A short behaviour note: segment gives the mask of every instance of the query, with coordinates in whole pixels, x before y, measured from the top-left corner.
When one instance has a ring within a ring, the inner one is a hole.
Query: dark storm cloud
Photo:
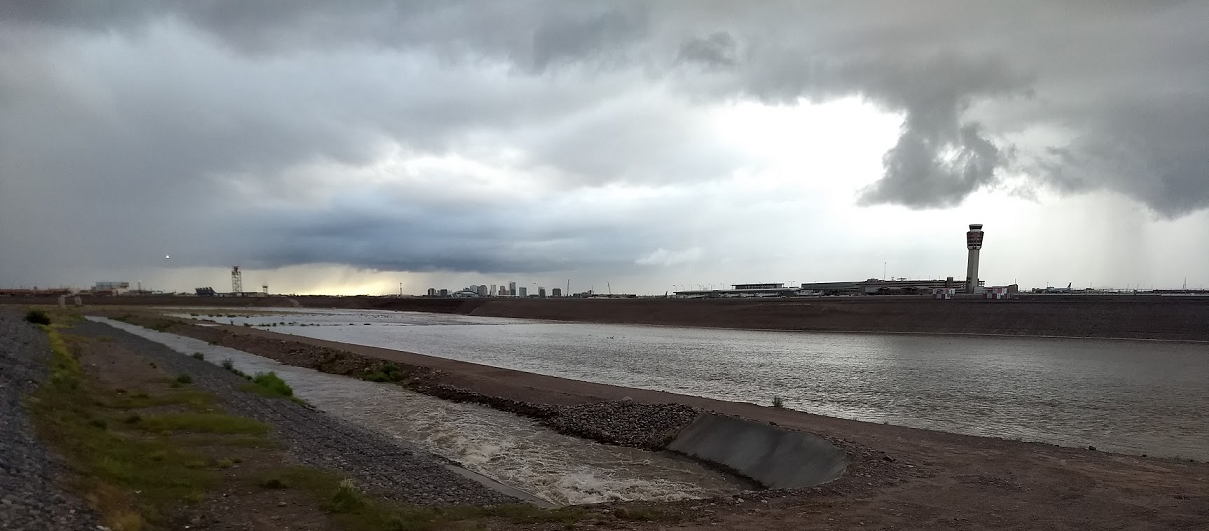
[[[697,63],[712,67],[734,67],[739,61],[738,52],[738,44],[728,32],[720,31],[704,37],[694,37],[681,44],[677,57],[680,62]]]
[[[668,213],[642,210],[610,232],[607,223],[577,225],[574,212],[545,219],[520,189],[459,209],[429,197],[441,190],[419,187],[366,215],[361,204],[309,196],[329,190],[297,175],[310,164],[365,166],[392,152],[410,156],[481,155],[492,165],[500,144],[522,153],[510,170],[553,176],[566,193],[616,184],[663,186],[723,179],[748,162],[711,136],[689,107],[743,98],[778,104],[858,96],[903,118],[901,136],[883,157],[884,174],[855,198],[859,204],[893,203],[918,208],[947,207],[1014,174],[1071,193],[1105,188],[1131,196],[1163,216],[1175,217],[1208,207],[1209,40],[1199,22],[1209,18],[1209,4],[1194,2],[768,2],[688,2],[238,1],[80,2],[19,0],[0,4],[0,246],[26,250],[0,256],[0,270],[30,269],[47,260],[120,263],[123,257],[185,242],[209,250],[198,263],[228,263],[233,257],[255,255],[266,265],[325,262],[420,270],[532,271],[565,266],[568,255],[585,256],[578,261],[626,261],[665,244],[643,227]],[[48,237],[12,229],[50,212]],[[583,230],[551,237],[539,227],[551,223]],[[117,243],[79,233],[78,228],[122,236]],[[464,190],[460,175],[444,175],[447,189]],[[329,183],[343,179],[336,173],[312,178]]]
[[[1046,150],[1035,170],[1060,188],[1076,190],[1097,186],[1106,186],[1123,192],[1144,202],[1166,217],[1177,217],[1209,206],[1209,90],[1201,94],[1184,94],[1184,105],[1170,106],[1158,102],[1139,100],[1128,106],[1097,117],[1099,126],[1082,135],[1065,147]]]

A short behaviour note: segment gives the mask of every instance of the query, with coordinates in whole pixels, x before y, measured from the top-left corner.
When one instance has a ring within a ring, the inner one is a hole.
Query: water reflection
[[[272,330],[322,339],[397,349],[573,379],[684,393],[726,400],[767,402],[773,395],[785,397],[787,406],[825,415],[977,435],[1017,438],[1075,446],[1094,445],[1105,450],[1209,459],[1209,418],[1203,413],[1209,405],[1209,345],[1189,343],[1103,340],[773,332],[548,322],[402,312],[342,310],[304,310],[232,319],[237,323],[295,322]]]

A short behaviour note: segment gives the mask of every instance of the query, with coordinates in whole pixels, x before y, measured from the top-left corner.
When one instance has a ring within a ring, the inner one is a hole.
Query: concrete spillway
[[[724,466],[769,488],[798,488],[814,486],[839,478],[846,468],[847,460],[844,452],[820,437],[806,433],[786,430],[764,423],[713,414],[701,414],[668,445],[668,449],[706,461]]]

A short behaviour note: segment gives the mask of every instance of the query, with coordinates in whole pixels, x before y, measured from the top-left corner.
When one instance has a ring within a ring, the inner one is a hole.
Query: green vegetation
[[[193,359],[202,360],[204,361],[205,358],[204,353],[200,352],[196,352],[192,354]]]
[[[502,518],[521,524],[550,523],[568,525],[583,521],[592,514],[580,507],[567,507],[550,510],[538,508],[527,504],[514,504],[485,507],[463,506],[439,507],[409,506],[380,501],[358,490],[351,481],[326,471],[296,467],[275,472],[262,478],[257,485],[267,489],[298,489],[308,493],[319,505],[332,514],[339,528],[354,531],[428,531],[451,528],[473,528],[468,523],[487,518]]]
[[[156,318],[151,323],[145,326],[155,331],[162,332],[169,330],[179,322],[172,319]]]
[[[364,497],[355,487],[350,479],[344,479],[339,484],[335,492],[328,501],[325,508],[334,513],[351,513],[365,508],[368,504]]]
[[[396,382],[404,380],[408,375],[393,363],[386,363],[376,371],[366,373],[362,377],[362,379],[373,382]]]
[[[291,387],[273,372],[266,373],[257,373],[252,379],[252,383],[244,386],[242,389],[262,396],[291,398],[293,395],[293,391]]]
[[[191,412],[176,412],[144,416],[138,427],[143,430],[158,433],[182,432],[197,433],[265,435],[268,427],[262,423],[246,418],[217,413]]]
[[[174,393],[154,399],[143,393],[133,395],[97,388],[84,377],[79,361],[69,350],[63,337],[55,329],[44,327],[52,345],[51,377],[30,396],[27,406],[40,437],[54,446],[76,474],[71,486],[81,491],[101,516],[104,525],[115,531],[140,531],[149,524],[164,523],[171,511],[184,500],[199,500],[205,491],[216,485],[218,478],[207,459],[168,437],[140,435],[148,422],[155,426],[203,431],[218,426],[241,425],[240,433],[251,431],[246,425],[250,420],[216,414],[194,419],[171,417],[178,414],[143,416],[129,410],[157,405],[178,404],[187,405],[202,402],[193,392]]]
[[[772,407],[778,408],[782,408],[784,407],[784,403],[783,399],[779,396],[774,396],[773,399],[772,403]]]
[[[216,401],[214,396],[204,392],[192,390],[181,390],[168,395],[152,397],[143,391],[132,395],[126,394],[117,394],[101,401],[100,406],[111,409],[126,410],[140,409],[174,405],[182,405],[193,411],[203,411],[213,408]]]
[[[183,384],[187,384],[192,383],[192,379],[190,375],[181,373],[174,380],[175,383]]]
[[[35,309],[36,310],[31,310],[25,315],[24,319],[30,323],[42,325],[51,325],[51,319],[44,311]]]
[[[229,357],[221,361],[221,367],[226,370],[230,371],[234,370],[233,362]]]
[[[271,477],[263,479],[258,482],[259,486],[266,489],[285,489],[289,487],[289,485],[287,481],[279,477]]]

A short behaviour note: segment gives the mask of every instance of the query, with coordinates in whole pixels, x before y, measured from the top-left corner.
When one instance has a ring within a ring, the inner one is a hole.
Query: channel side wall
[[[769,488],[800,488],[818,485],[840,478],[847,465],[847,459],[843,451],[824,439],[808,433],[787,430],[768,424],[737,418],[703,412],[668,445],[667,449],[696,458],[724,466]]]

